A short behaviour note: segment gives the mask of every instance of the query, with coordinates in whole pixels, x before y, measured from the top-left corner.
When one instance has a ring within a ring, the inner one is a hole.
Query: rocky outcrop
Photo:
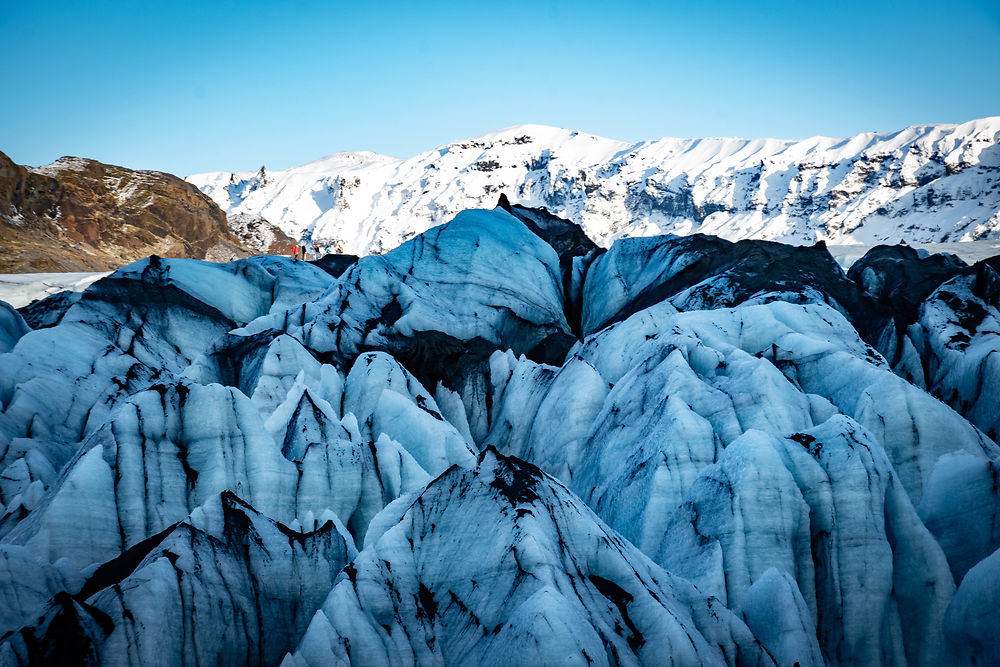
[[[242,245],[257,253],[268,254],[291,255],[296,241],[287,235],[279,228],[260,216],[241,213],[227,215],[227,223],[232,232]]]
[[[87,159],[64,157],[47,166],[36,168],[18,166],[0,152],[0,272],[92,271],[113,269],[150,254],[225,261],[249,255],[248,246],[230,230],[224,213],[207,197],[180,178],[161,172],[132,170]]]

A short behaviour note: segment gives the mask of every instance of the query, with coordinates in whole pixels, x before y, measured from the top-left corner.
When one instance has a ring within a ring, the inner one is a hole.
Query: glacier
[[[821,242],[797,246],[764,239],[730,240],[702,233],[590,239],[583,228],[551,211],[500,198],[497,207],[464,210],[386,252],[320,264],[261,256],[228,263],[150,257],[99,278],[80,293],[55,293],[18,309],[0,302],[0,665],[72,664],[145,665],[511,664],[980,665],[999,659],[989,630],[1000,609],[1000,421],[1000,265],[995,257],[972,263],[899,245],[877,246],[844,271]],[[330,163],[392,167],[392,161],[370,156]],[[249,203],[255,191],[235,186],[230,191]]]

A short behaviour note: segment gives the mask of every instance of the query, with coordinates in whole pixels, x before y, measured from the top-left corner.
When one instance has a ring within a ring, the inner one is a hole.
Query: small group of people
[[[293,246],[292,253],[292,258],[299,260],[319,259],[335,251],[333,248],[328,246],[317,247],[301,242]]]

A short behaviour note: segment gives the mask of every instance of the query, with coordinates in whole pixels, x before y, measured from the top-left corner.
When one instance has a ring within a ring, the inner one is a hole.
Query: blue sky
[[[333,2],[19,2],[0,0],[0,149],[21,164],[43,164],[67,154],[184,175],[202,171],[290,167],[341,150],[372,150],[403,158],[448,142],[523,122],[557,125],[623,140],[681,136],[845,136],[864,131],[888,131],[923,122],[958,122],[1000,113],[1000,2],[654,2],[347,3]]]

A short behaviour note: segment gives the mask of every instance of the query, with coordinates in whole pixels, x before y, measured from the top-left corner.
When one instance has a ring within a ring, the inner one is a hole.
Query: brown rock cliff
[[[231,231],[223,211],[196,187],[175,176],[157,171],[138,171],[80,158],[64,157],[47,166],[34,168],[17,165],[0,151],[0,273],[110,270],[151,254],[223,261],[253,254]],[[292,240],[279,233],[269,252],[285,252]]]

